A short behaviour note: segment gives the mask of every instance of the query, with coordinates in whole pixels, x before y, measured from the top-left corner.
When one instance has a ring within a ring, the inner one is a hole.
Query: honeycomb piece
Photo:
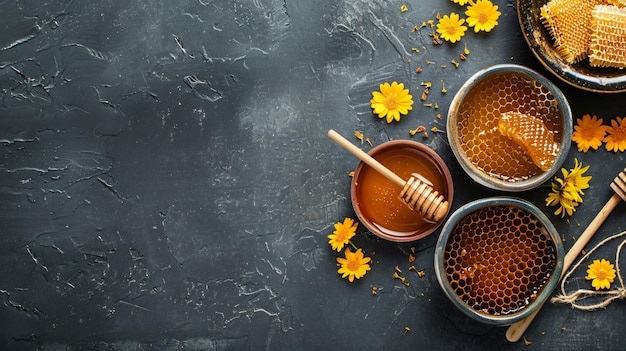
[[[558,54],[567,62],[572,64],[580,61],[588,56],[591,20],[591,12],[594,6],[605,3],[604,0],[551,0],[540,8],[540,16],[544,25],[551,35],[554,40],[554,47]]]
[[[626,6],[626,0],[606,0],[606,3],[610,5],[613,5],[621,7]]]
[[[556,246],[543,224],[531,213],[517,206],[499,205],[479,209],[465,216],[456,224],[446,244],[444,255],[444,268],[447,281],[462,301],[475,311],[492,316],[507,315],[521,311],[536,299],[554,271],[556,264]]]
[[[591,29],[590,53],[589,57],[590,65],[596,67],[614,67],[622,69],[626,66],[626,9],[608,5],[598,5],[592,10]]]
[[[554,141],[554,135],[545,125],[541,120],[532,116],[525,114],[513,112],[502,113],[497,125],[499,132],[512,139],[521,146],[532,160],[534,164],[544,171],[548,171],[554,163],[559,151],[559,143]]]

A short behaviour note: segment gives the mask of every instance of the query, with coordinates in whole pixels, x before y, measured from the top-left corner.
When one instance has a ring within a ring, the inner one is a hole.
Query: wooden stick
[[[401,178],[379,162],[346,139],[335,131],[331,129],[328,132],[328,136],[333,140],[357,157],[371,167],[391,181],[403,188],[406,183],[406,181]]]
[[[561,278],[566,274],[566,272],[579,254],[615,207],[622,199],[618,194],[614,194],[608,201],[581,235],[567,253],[564,259],[564,263]],[[512,324],[507,330],[506,335],[507,340],[511,342],[516,342],[519,340],[530,325],[542,307],[545,302],[545,300],[533,313],[524,319]]]

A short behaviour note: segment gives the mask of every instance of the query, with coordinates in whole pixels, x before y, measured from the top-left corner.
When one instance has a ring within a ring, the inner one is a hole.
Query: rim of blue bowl
[[[454,305],[468,316],[485,323],[499,325],[509,325],[529,316],[547,300],[559,282],[563,269],[565,252],[558,231],[544,213],[531,203],[520,198],[499,196],[479,199],[463,205],[452,214],[444,225],[436,245],[434,257],[434,266],[437,279],[444,292]],[[445,249],[450,235],[459,221],[466,216],[480,209],[493,206],[516,206],[531,213],[542,223],[554,242],[556,253],[556,263],[551,276],[541,290],[535,301],[518,312],[500,316],[491,316],[474,310],[461,299],[451,287],[446,277],[444,262]]]
[[[513,192],[519,192],[529,190],[545,183],[558,171],[566,159],[571,145],[573,126],[571,108],[564,94],[557,86],[544,76],[525,66],[514,64],[497,64],[478,71],[468,79],[455,95],[448,110],[447,123],[447,137],[454,155],[464,171],[476,182],[491,189]],[[500,73],[513,73],[520,74],[540,83],[552,93],[560,108],[562,120],[561,143],[559,153],[551,169],[528,179],[512,182],[505,181],[489,175],[475,167],[467,158],[461,147],[457,127],[457,119],[460,107],[464,99],[475,86],[487,78]]]

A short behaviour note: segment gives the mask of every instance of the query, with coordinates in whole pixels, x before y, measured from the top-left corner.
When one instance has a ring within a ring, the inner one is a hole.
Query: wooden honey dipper
[[[340,145],[371,167],[382,175],[402,188],[399,196],[408,207],[418,212],[427,218],[434,221],[438,221],[442,220],[448,211],[449,205],[448,201],[445,201],[443,196],[433,189],[431,185],[413,176],[407,181],[405,181],[379,162],[343,137],[332,129],[328,131],[328,136]]]
[[[626,201],[626,167],[623,172],[620,172],[610,185],[615,192],[592,221],[579,238],[569,250],[564,258],[563,270],[560,279],[564,276],[571,265],[579,254],[608,216],[621,200]],[[517,342],[522,336],[534,319],[545,302],[527,317],[509,326],[506,332],[506,338],[511,342]]]

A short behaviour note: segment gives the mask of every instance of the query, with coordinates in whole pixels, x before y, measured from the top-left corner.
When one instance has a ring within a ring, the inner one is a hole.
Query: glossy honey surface
[[[375,227],[385,234],[393,236],[404,236],[413,235],[436,227],[438,223],[425,219],[422,215],[408,207],[399,196],[401,188],[368,166],[364,166],[354,184],[356,196],[360,210],[360,216],[366,219]],[[417,174],[447,199],[449,191],[447,187],[444,171],[423,151],[411,147],[403,146],[383,151],[374,156],[377,160],[403,179],[408,180],[412,175]]]

